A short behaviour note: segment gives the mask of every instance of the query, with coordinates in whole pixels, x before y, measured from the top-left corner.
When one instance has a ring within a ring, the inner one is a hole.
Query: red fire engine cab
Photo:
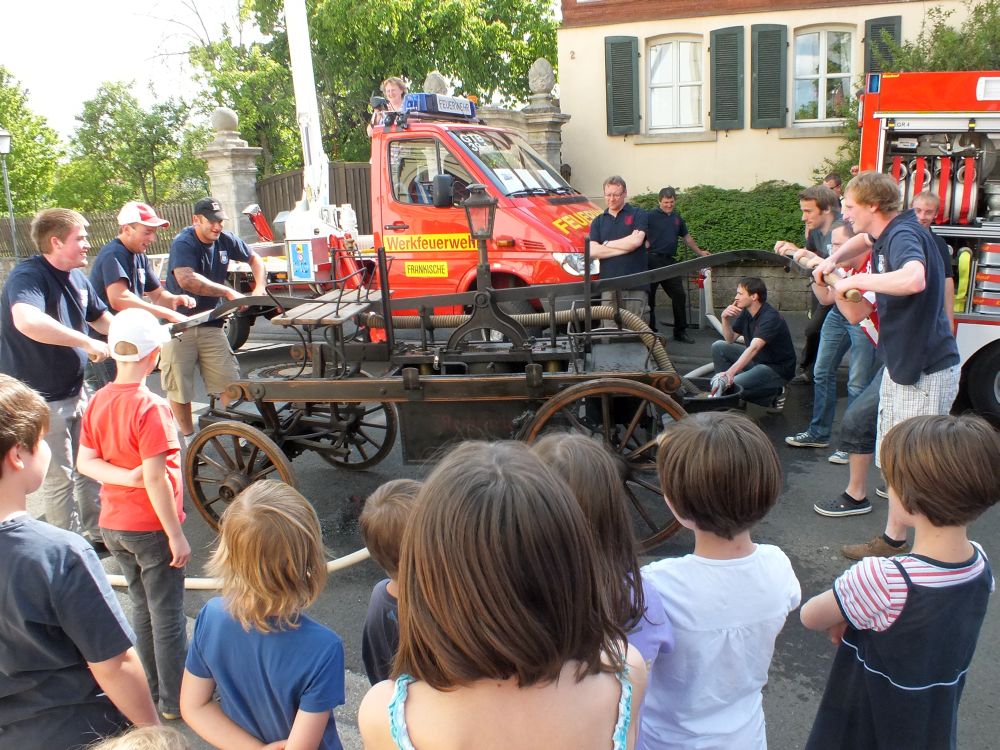
[[[1000,420],[1000,163],[1000,71],[979,72],[925,72],[869,74],[859,107],[861,138],[860,169],[888,172],[898,182],[904,208],[910,207],[913,197],[928,189],[940,198],[940,208],[931,230],[949,242],[957,268],[955,307],[955,333],[963,368],[959,401],[995,421]]]

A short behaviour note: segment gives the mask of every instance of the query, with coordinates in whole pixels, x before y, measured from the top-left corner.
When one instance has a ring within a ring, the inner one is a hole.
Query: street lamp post
[[[10,132],[0,126],[0,169],[2,169],[3,182],[9,216],[12,247],[15,259],[20,260],[17,246],[15,221],[7,171],[6,156],[11,151],[11,142],[12,138]]]
[[[479,290],[483,291],[491,285],[491,278],[487,247],[487,241],[492,238],[497,201],[487,193],[484,185],[475,183],[468,186],[469,195],[463,204],[471,237],[478,242],[478,251],[477,284]]]

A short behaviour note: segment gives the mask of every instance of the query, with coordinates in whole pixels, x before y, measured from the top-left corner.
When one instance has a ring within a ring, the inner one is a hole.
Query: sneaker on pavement
[[[888,490],[886,485],[880,484],[875,491],[878,496],[883,498],[888,499]]]
[[[162,718],[167,721],[175,721],[181,718],[180,710],[178,708],[173,710],[166,710],[159,712]]]
[[[872,511],[872,504],[866,497],[859,501],[850,496],[846,491],[838,497],[825,501],[814,503],[814,512],[827,517],[836,517],[866,514]]]
[[[842,556],[852,560],[860,560],[866,557],[889,557],[909,553],[912,547],[908,542],[899,547],[895,547],[887,543],[881,534],[866,542],[859,544],[842,546]]]
[[[674,340],[682,343],[689,344],[694,344],[695,340],[685,333],[681,332],[674,335]]]
[[[813,378],[810,373],[806,371],[802,371],[794,377],[790,382],[792,384],[807,384],[812,383]]]
[[[817,437],[807,431],[803,431],[793,436],[789,436],[785,438],[786,444],[797,447],[812,448],[824,448],[829,446],[829,439],[825,440]]]
[[[828,461],[833,464],[845,465],[849,463],[849,454],[845,451],[840,450],[836,451],[828,457]]]
[[[781,391],[775,397],[771,405],[767,409],[768,412],[774,414],[782,413],[783,411],[786,399],[786,387],[782,387]]]

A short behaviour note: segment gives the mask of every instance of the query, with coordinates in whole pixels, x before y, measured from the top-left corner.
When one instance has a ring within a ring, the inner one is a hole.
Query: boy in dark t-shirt
[[[368,497],[359,520],[362,535],[373,559],[385,570],[389,577],[379,582],[373,589],[365,622],[362,641],[362,657],[367,675],[372,685],[389,678],[392,664],[399,644],[397,585],[400,545],[404,531],[422,484],[411,479],[398,479],[383,484]]]

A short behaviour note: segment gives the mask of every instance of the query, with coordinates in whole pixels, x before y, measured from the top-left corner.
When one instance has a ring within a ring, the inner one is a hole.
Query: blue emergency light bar
[[[474,118],[476,114],[476,108],[474,103],[467,98],[423,93],[408,93],[403,100],[403,112],[417,112],[426,114]]]

